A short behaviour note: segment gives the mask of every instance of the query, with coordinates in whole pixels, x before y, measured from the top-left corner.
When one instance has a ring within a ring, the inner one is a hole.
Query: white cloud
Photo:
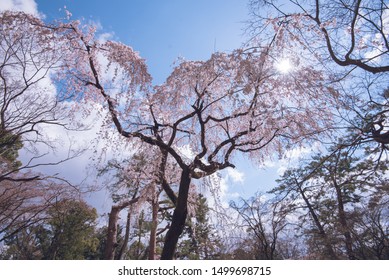
[[[245,179],[245,174],[235,168],[228,168],[224,171],[226,171],[225,175],[220,179],[220,197],[223,207],[228,208],[231,200],[235,200],[241,196],[237,190],[235,189],[236,184],[243,184]]]
[[[380,63],[382,59],[382,55],[386,52],[386,47],[385,40],[387,39],[389,32],[389,12],[386,8],[382,13],[382,17],[376,23],[379,27],[382,23],[382,31],[386,36],[386,38],[383,37],[381,33],[377,33],[373,34],[369,33],[362,37],[359,47],[363,49],[365,47],[368,51],[364,54],[364,58],[372,61],[373,62]]]
[[[1,0],[0,3],[0,12],[7,10],[20,11],[21,11],[37,16],[39,15],[37,4],[34,0]]]
[[[281,159],[272,159],[266,160],[263,164],[264,169],[276,169],[278,175],[282,176],[285,171],[290,168],[296,167],[299,162],[303,159],[310,155],[314,152],[320,151],[320,143],[316,142],[312,146],[302,147],[297,147],[286,151]]]
[[[98,40],[100,43],[104,43],[108,41],[113,39],[114,37],[114,33],[110,32],[104,32],[106,33],[102,33],[98,36]]]
[[[313,152],[318,150],[320,147],[320,143],[315,143],[310,147],[300,147],[288,150],[285,154],[283,158],[278,162],[278,168],[277,173],[282,176],[284,172],[289,168],[295,166],[299,162],[305,157]]]
[[[217,211],[220,208],[225,209],[220,212],[226,211],[229,207],[230,200],[235,200],[241,196],[238,191],[234,190],[234,183],[243,184],[245,179],[244,173],[232,168],[227,168],[226,170],[217,172],[203,179],[200,188],[200,192],[204,194],[208,199],[209,206]]]
[[[230,179],[231,179],[231,181],[235,183],[239,183],[243,184],[244,182],[244,177],[245,179],[244,173],[240,171],[235,168],[228,168],[227,171],[227,178]]]

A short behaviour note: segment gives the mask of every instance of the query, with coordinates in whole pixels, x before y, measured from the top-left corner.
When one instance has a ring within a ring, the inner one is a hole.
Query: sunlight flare
[[[278,72],[285,74],[289,73],[292,69],[293,68],[291,63],[289,59],[282,59],[276,63],[275,66]]]

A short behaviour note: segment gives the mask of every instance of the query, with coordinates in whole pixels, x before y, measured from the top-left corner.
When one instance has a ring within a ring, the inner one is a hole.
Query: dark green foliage
[[[220,257],[222,244],[214,227],[210,221],[209,214],[210,216],[210,209],[208,206],[207,199],[201,193],[197,197],[193,218],[188,218],[184,232],[179,243],[176,257],[180,259],[205,260],[219,259]]]
[[[6,164],[6,169],[10,170],[14,170],[19,168],[21,165],[21,161],[17,160],[19,155],[19,151],[23,146],[23,144],[20,135],[14,135],[11,133],[7,131],[3,130],[0,129],[0,163],[1,165]]]
[[[151,222],[146,219],[145,212],[141,211],[135,224],[133,234],[131,238],[132,242],[128,249],[127,258],[130,259],[142,260],[147,259],[148,240],[147,237],[150,231],[151,227]]]
[[[96,210],[92,208],[82,201],[62,200],[57,203],[48,209],[48,218],[39,225],[34,225],[26,228],[15,235],[5,242],[8,247],[7,251],[3,254],[3,258],[12,259],[54,259],[69,260],[92,259],[98,258],[98,253],[99,241],[95,226],[95,222],[97,218]]]

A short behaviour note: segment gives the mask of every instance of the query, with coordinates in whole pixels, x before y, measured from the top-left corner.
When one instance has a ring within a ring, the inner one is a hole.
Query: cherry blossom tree
[[[73,77],[67,88],[71,95],[79,94],[79,99],[104,104],[111,122],[125,141],[140,141],[159,149],[162,159],[159,168],[159,180],[164,190],[175,206],[172,223],[167,233],[161,259],[173,259],[178,239],[183,230],[187,216],[189,190],[193,179],[201,179],[227,167],[234,167],[233,160],[237,154],[242,153],[259,162],[276,152],[281,152],[285,145],[300,143],[309,138],[313,139],[321,133],[326,132],[331,125],[332,115],[330,107],[336,103],[337,91],[327,83],[328,79],[323,73],[305,65],[300,65],[288,76],[277,71],[271,46],[234,51],[230,53],[214,53],[208,61],[179,61],[172,73],[162,85],[152,87],[145,61],[131,48],[121,43],[111,41],[101,42],[94,38],[94,30],[72,22],[62,27],[69,41],[70,56],[67,60],[69,71]],[[180,179],[178,193],[174,192],[166,178],[166,161],[172,158],[180,168]]]
[[[281,153],[284,147],[317,137],[328,131],[332,123],[331,107],[337,103],[337,92],[325,74],[305,64],[294,63],[298,66],[289,73],[278,71],[275,63],[279,50],[271,44],[236,50],[230,53],[215,53],[206,61],[180,61],[162,85],[152,87],[151,80],[144,60],[130,47],[118,42],[97,40],[95,34],[95,29],[76,21],[46,25],[34,17],[19,13],[5,15],[11,23],[10,28],[4,30],[6,34],[16,34],[16,46],[5,39],[5,65],[1,69],[5,96],[11,93],[10,101],[3,104],[3,111],[11,107],[12,102],[48,75],[53,74],[58,96],[63,100],[73,100],[78,107],[85,102],[97,104],[108,113],[107,123],[114,126],[125,142],[139,141],[160,151],[160,161],[157,172],[158,182],[175,206],[172,222],[166,236],[161,259],[173,259],[178,239],[183,230],[188,211],[188,199],[192,179],[201,179],[227,167],[234,167],[233,160],[238,153],[246,154],[258,163],[277,152]],[[38,124],[59,124],[58,117],[50,110],[33,117],[26,132],[35,132]],[[173,190],[168,180],[167,163],[171,159],[180,167],[180,177],[178,191]],[[6,66],[11,66],[12,71],[20,70],[23,81],[6,80],[12,75],[4,75]],[[26,35],[40,35],[28,38],[26,43],[34,43],[40,51],[36,51],[35,47],[14,49]],[[15,60],[22,65],[13,70],[13,60],[8,60],[9,53],[15,55]],[[39,105],[31,112],[32,116],[43,105],[28,99],[26,104]],[[13,93],[11,85],[22,85],[21,93]],[[12,23],[19,32],[13,33]],[[13,105],[18,112],[19,105]],[[36,59],[29,58],[33,55],[37,55]],[[20,25],[26,29],[19,31]],[[4,118],[2,125],[7,124]],[[53,68],[58,68],[51,74]],[[51,108],[45,103],[45,108]]]
[[[332,106],[336,105],[338,94],[334,85],[327,83],[330,79],[325,73],[306,64],[295,61],[295,68],[290,71],[278,71],[275,61],[281,55],[272,43],[233,51],[229,53],[215,53],[206,61],[179,61],[164,84],[153,87],[145,61],[130,47],[118,42],[97,40],[94,27],[73,21],[44,24],[36,18],[19,13],[9,15],[8,20],[22,30],[13,33],[12,28],[4,29],[5,33],[19,36],[14,45],[5,39],[5,64],[2,68],[2,86],[6,94],[17,94],[3,105],[3,110],[11,108],[10,104],[48,75],[52,74],[57,92],[56,97],[74,102],[74,109],[80,109],[84,103],[99,105],[103,113],[107,112],[106,126],[113,125],[124,141],[132,148],[135,142],[146,144],[160,153],[156,171],[157,181],[175,206],[171,225],[167,233],[161,259],[173,259],[179,237],[183,231],[188,212],[188,202],[192,180],[204,178],[228,167],[234,167],[233,161],[236,155],[241,153],[260,163],[266,158],[273,156],[275,152],[281,153],[284,148],[323,136],[332,127]],[[59,124],[57,115],[50,110],[35,116],[36,108],[29,115],[34,116],[26,132],[35,132],[38,124]],[[169,171],[167,167],[169,161],[174,161],[179,168],[178,191],[174,191],[169,180]],[[25,50],[14,47],[28,34],[39,34],[26,41],[45,48],[38,52],[32,47]],[[6,80],[13,75],[5,75],[6,66],[10,66],[13,71],[20,70],[23,81]],[[14,59],[22,65],[14,69],[13,60],[7,60],[9,54],[16,54]],[[9,85],[21,85],[22,91],[14,93]],[[37,100],[27,100],[27,104],[41,106]],[[37,55],[37,59],[30,59],[31,54]],[[18,20],[28,23],[19,25]],[[4,118],[2,125],[7,124]],[[13,108],[21,108],[16,104]],[[106,138],[110,137],[107,130]]]

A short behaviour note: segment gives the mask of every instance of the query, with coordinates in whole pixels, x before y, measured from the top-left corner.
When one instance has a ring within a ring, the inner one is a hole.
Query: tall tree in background
[[[384,175],[387,170],[387,161],[377,163],[367,156],[359,158],[350,154],[350,150],[340,150],[336,150],[328,156],[317,155],[306,165],[298,169],[291,169],[286,172],[279,181],[280,186],[273,190],[279,197],[289,201],[291,211],[295,210],[297,216],[301,208],[307,211],[300,215],[301,227],[306,229],[306,234],[311,237],[311,248],[317,248],[313,255],[317,254],[318,258],[343,258],[354,259],[367,257],[356,252],[361,250],[359,248],[370,248],[374,252],[374,237],[370,241],[363,237],[368,229],[364,221],[370,220],[370,226],[377,213],[387,212],[383,208],[387,207],[387,201],[388,197],[386,191],[388,183]],[[377,236],[382,236],[387,230],[386,225],[388,221],[387,217],[379,215],[377,226],[372,227],[378,232],[382,232]],[[380,258],[379,254],[374,257],[370,254],[370,258]],[[384,245],[388,241],[380,239]]]
[[[205,260],[218,259],[220,258],[222,250],[222,243],[219,235],[215,227],[210,220],[212,213],[208,205],[207,199],[202,194],[198,194],[192,203],[193,213],[188,216],[187,224],[184,231],[185,237],[182,238],[178,245],[178,252],[177,254],[179,259]]]
[[[288,212],[284,209],[282,203],[277,203],[270,200],[266,200],[265,196],[258,194],[255,196],[248,200],[243,200],[238,204],[234,202],[230,205],[238,214],[238,221],[241,221],[241,227],[245,228],[251,241],[250,246],[251,252],[247,252],[250,259],[265,259],[269,260],[278,259],[282,259],[281,251],[280,253],[278,242],[282,233],[288,225],[287,219],[286,219]]]
[[[130,231],[130,226],[131,214],[137,214],[133,210],[134,206],[138,203],[140,199],[144,201],[147,197],[148,189],[153,182],[153,177],[150,178],[148,172],[144,170],[145,164],[145,159],[141,156],[134,155],[130,161],[119,162],[116,160],[111,160],[106,167],[99,172],[99,176],[102,176],[108,172],[110,179],[108,186],[111,192],[114,204],[111,208],[109,215],[105,253],[105,259],[114,259],[116,249],[118,246],[117,240],[119,224],[119,216],[121,211],[129,207],[126,227],[125,239],[127,242],[121,246],[126,246]],[[115,177],[115,181],[111,179]]]
[[[7,11],[0,14],[0,161],[0,182],[7,181],[23,182],[40,178],[40,174],[27,173],[23,172],[32,169],[40,165],[58,164],[60,162],[42,163],[42,157],[46,154],[37,149],[37,145],[43,145],[45,149],[55,147],[55,139],[50,139],[45,132],[45,128],[52,126],[70,127],[77,128],[75,124],[69,125],[65,120],[69,114],[63,99],[57,92],[51,80],[51,76],[61,69],[64,52],[63,45],[57,43],[59,39],[53,30],[45,26],[41,20],[27,14]],[[33,154],[23,163],[17,160],[19,151],[22,147]],[[76,150],[69,152],[69,158],[77,156]]]
[[[388,43],[389,9],[386,1],[367,1],[363,0],[347,1],[286,1],[282,1],[252,0],[251,5],[252,17],[251,30],[259,36],[269,33],[277,45],[278,41],[288,43],[281,46],[288,50],[288,55],[292,60],[302,54],[316,58],[324,70],[329,72],[341,82],[343,88],[340,92],[343,106],[338,109],[339,119],[339,141],[336,147],[332,146],[327,157],[316,158],[304,168],[289,170],[284,174],[282,186],[294,186],[297,195],[309,210],[312,226],[310,233],[315,233],[316,238],[311,239],[312,247],[318,246],[317,254],[324,251],[324,258],[343,258],[346,254],[347,258],[382,258],[382,249],[387,242],[380,237],[385,233],[387,221],[380,213],[386,202],[385,198],[377,204],[368,202],[372,195],[368,191],[362,195],[358,192],[363,188],[363,183],[353,181],[359,176],[366,176],[366,185],[378,191],[385,188],[385,172],[379,160],[386,162],[383,154],[388,151],[389,138],[387,117],[388,105],[387,83],[389,71],[389,47]],[[328,185],[332,181],[333,198],[320,199],[319,194],[327,193],[318,186],[326,185],[320,180],[327,180]],[[353,153],[360,155],[362,147],[373,157],[379,151],[378,162],[374,163],[369,159],[352,158]],[[373,231],[377,233],[376,237],[367,233],[366,224],[362,221],[378,219]],[[353,186],[348,185],[340,173],[341,168],[352,182]],[[351,193],[360,197],[361,202],[357,205],[354,199],[346,196]],[[373,239],[369,241],[362,238],[364,232]],[[345,252],[336,247],[343,242]],[[334,220],[339,225],[334,228],[325,228],[334,225]],[[327,165],[327,161],[333,165],[334,170]],[[352,175],[352,172],[360,172],[364,168],[363,172]],[[333,210],[325,210],[324,205]],[[334,213],[340,214],[334,217]]]
[[[133,227],[134,227],[133,236],[133,241],[130,246],[129,249],[128,256],[129,254],[129,259],[141,260],[142,259],[144,260],[148,258],[148,248],[146,240],[147,240],[147,234],[150,233],[151,226],[151,222],[150,221],[146,219],[146,216],[144,211],[140,211],[140,212]]]
[[[71,188],[65,180],[35,172],[36,167],[48,165],[55,165],[78,155],[80,151],[69,150],[68,157],[54,162],[44,159],[49,151],[53,151],[56,145],[55,140],[47,134],[47,128],[59,127],[76,128],[78,124],[69,125],[66,120],[69,112],[66,101],[56,90],[51,78],[54,74],[61,75],[59,71],[63,65],[64,51],[54,30],[45,26],[41,20],[35,17],[24,13],[7,11],[0,13],[0,240],[4,240],[26,228],[40,222],[46,217],[45,212],[56,200],[72,197],[76,194],[77,190]],[[19,154],[23,148],[24,161],[20,161]]]

